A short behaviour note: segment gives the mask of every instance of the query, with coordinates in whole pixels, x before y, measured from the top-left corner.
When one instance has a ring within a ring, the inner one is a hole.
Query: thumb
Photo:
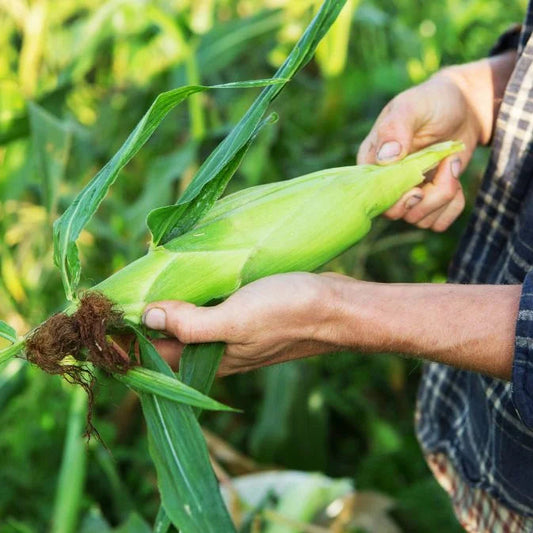
[[[225,315],[221,313],[217,306],[211,307],[198,307],[193,304],[181,301],[163,301],[152,303],[146,308],[142,318],[143,323],[148,327],[155,330],[163,331],[175,337],[184,344],[220,341],[224,340],[226,327],[225,322]]]
[[[412,151],[413,140],[418,126],[417,112],[421,111],[413,100],[409,90],[402,93],[389,102],[380,114],[368,136],[361,145],[358,155],[358,164],[366,163],[375,164],[388,164],[401,159]]]
[[[386,164],[394,162],[403,158],[412,151],[413,138],[415,134],[416,119],[414,110],[405,96],[403,98],[399,97],[389,104],[390,107],[384,116],[377,122],[375,130],[376,162],[379,164]]]

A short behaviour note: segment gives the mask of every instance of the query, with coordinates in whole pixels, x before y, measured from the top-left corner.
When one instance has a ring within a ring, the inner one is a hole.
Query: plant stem
[[[1,365],[22,351],[25,345],[25,340],[21,339],[10,346],[0,351],[0,365]]]

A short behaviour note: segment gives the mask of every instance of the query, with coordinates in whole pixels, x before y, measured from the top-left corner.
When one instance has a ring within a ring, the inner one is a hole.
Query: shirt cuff
[[[530,428],[533,428],[533,269],[526,276],[522,288],[518,317],[516,326],[515,351],[512,373],[512,394],[513,402],[519,417],[524,424]]]
[[[522,24],[514,24],[499,37],[495,44],[491,49],[488,56],[493,56],[498,55],[510,50],[517,50],[519,45],[522,28]]]

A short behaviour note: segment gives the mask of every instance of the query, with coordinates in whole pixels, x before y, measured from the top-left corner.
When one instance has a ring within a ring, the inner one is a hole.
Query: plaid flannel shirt
[[[522,293],[516,326],[515,353],[511,383],[434,363],[426,365],[419,393],[417,411],[417,435],[427,457],[446,457],[450,467],[464,483],[462,490],[486,494],[488,499],[524,519],[516,530],[503,525],[482,531],[533,531],[533,39],[531,35],[533,24],[533,0],[530,0],[524,25],[517,41],[518,51],[517,61],[505,93],[497,119],[490,160],[476,200],[475,207],[450,268],[449,282],[474,284],[522,284]],[[454,503],[459,516],[465,516],[467,509],[457,510],[459,503]],[[507,38],[499,41],[508,47],[512,39]],[[468,498],[462,498],[463,506],[468,506]]]

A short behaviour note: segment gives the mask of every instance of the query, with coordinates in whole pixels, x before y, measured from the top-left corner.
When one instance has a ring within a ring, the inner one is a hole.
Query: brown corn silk
[[[91,422],[94,397],[93,391],[95,380],[94,371],[86,365],[67,362],[65,358],[69,356],[80,362],[87,362],[109,373],[125,373],[131,367],[132,363],[125,353],[107,335],[107,331],[120,328],[123,323],[123,315],[108,298],[97,292],[85,292],[80,299],[79,306],[73,314],[61,313],[55,314],[33,331],[26,341],[25,351],[27,359],[48,373],[63,376],[68,382],[80,385],[88,395],[89,405],[87,420],[87,435],[94,434],[98,435]]]

